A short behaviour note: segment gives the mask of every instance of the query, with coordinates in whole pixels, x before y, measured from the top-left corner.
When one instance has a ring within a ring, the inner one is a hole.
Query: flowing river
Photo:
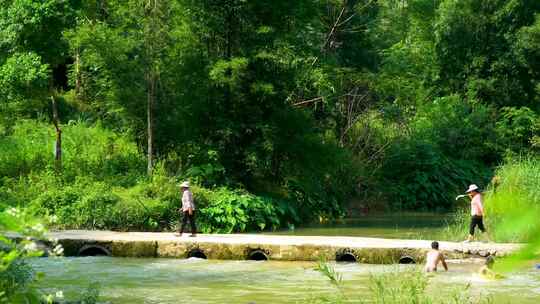
[[[314,270],[315,263],[303,262],[293,262],[217,261],[197,259],[146,259],[95,257],[81,258],[43,258],[34,260],[32,264],[46,275],[40,286],[51,293],[62,290],[66,298],[76,298],[91,282],[100,282],[101,301],[118,304],[153,303],[213,303],[217,304],[266,303],[308,303],[315,298],[336,296],[338,291],[325,276]],[[468,262],[460,262],[456,261],[449,264],[450,272],[440,272],[430,278],[429,292],[435,295],[442,295],[455,288],[462,289],[469,284],[469,293],[473,296],[483,295],[492,297],[494,303],[540,303],[540,270],[536,270],[531,267],[507,275],[505,279],[494,281],[485,280],[475,273],[481,265]],[[358,303],[369,294],[369,274],[393,271],[402,271],[415,265],[373,265],[353,263],[332,263],[337,271],[343,275],[343,292],[350,303]]]
[[[94,281],[100,284],[100,301],[104,303],[124,304],[191,303],[228,304],[257,303],[316,303],[312,299],[331,298],[343,291],[348,303],[362,303],[370,294],[370,275],[386,272],[404,271],[415,265],[374,265],[355,263],[331,263],[342,276],[344,283],[340,291],[330,283],[329,279],[314,269],[316,264],[312,262],[244,261],[223,261],[196,259],[143,259],[100,257],[81,257],[77,258],[38,258],[30,262],[46,276],[40,283],[40,287],[51,293],[62,290],[67,299],[74,299]],[[505,279],[494,281],[485,280],[476,274],[481,265],[481,260],[462,261],[449,261],[450,272],[438,272],[429,279],[428,292],[433,295],[444,296],[456,289],[464,290],[473,297],[491,297],[494,304],[511,303],[540,304],[540,270],[534,269],[532,264],[513,273],[507,274]],[[392,238],[413,238],[426,235],[442,227],[448,217],[443,215],[400,215],[396,216],[373,216],[336,223],[318,224],[292,230],[277,231],[276,234],[362,236]]]

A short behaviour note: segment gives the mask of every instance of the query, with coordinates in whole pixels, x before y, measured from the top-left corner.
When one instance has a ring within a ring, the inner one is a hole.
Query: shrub
[[[493,146],[494,123],[490,119],[491,108],[480,105],[472,104],[456,96],[446,96],[420,106],[415,116],[409,123],[405,132],[389,141],[385,157],[382,161],[382,181],[391,201],[390,206],[397,209],[416,210],[436,210],[441,211],[453,208],[453,198],[455,193],[459,193],[467,185],[472,183],[481,184],[486,184],[491,173],[488,164],[496,159]]]
[[[536,157],[523,157],[525,158],[509,159],[502,166],[497,169],[495,178],[493,180],[485,199],[486,211],[486,224],[488,229],[492,230],[494,240],[504,242],[523,242],[535,240],[540,230],[540,225],[537,218],[540,214],[540,158]]]
[[[227,233],[243,231],[271,229],[276,228],[280,226],[280,211],[272,199],[253,195],[242,190],[232,190],[224,187],[211,191],[201,191],[200,189],[195,197],[200,206],[199,217],[201,225],[201,230],[205,232],[216,232]]]
[[[174,230],[178,224],[180,214],[178,210],[181,206],[181,192],[175,179],[163,176],[158,169],[155,175],[150,179],[128,188],[112,185],[89,178],[78,178],[72,183],[66,183],[60,180],[51,181],[31,202],[29,207],[36,215],[56,217],[56,227],[68,229],[108,229],[124,231],[135,230],[155,231],[166,230]],[[273,229],[279,227],[281,223],[285,224],[300,221],[294,209],[290,207],[290,202],[251,194],[244,190],[232,190],[226,187],[209,189],[193,185],[192,189],[198,211],[197,222],[202,232],[237,232],[253,230]]]
[[[473,183],[483,184],[488,179],[489,171],[481,163],[467,160],[456,160],[445,155],[435,146],[430,142],[410,140],[392,146],[388,152],[388,156],[382,169],[386,181],[385,190],[390,193],[392,201],[391,206],[396,209],[415,210],[435,210],[442,211],[452,209],[454,205],[454,194],[462,192],[466,185]]]
[[[75,228],[102,229],[109,227],[115,204],[118,202],[118,198],[114,195],[110,193],[110,188],[102,182],[96,182],[86,179],[79,179],[74,184],[66,185],[59,183],[54,188],[39,195],[36,199],[31,202],[31,209],[42,215],[55,215],[58,219],[59,225],[64,227]]]
[[[532,110],[526,107],[517,108],[513,107],[503,107],[501,110],[500,117],[496,125],[496,131],[498,135],[500,149],[504,152],[517,152],[515,153],[525,152],[531,148],[534,144],[534,140],[540,135],[540,117]]]
[[[62,126],[63,132],[63,174],[66,179],[73,179],[77,176],[92,176],[116,185],[129,185],[135,183],[137,177],[144,172],[144,158],[139,152],[135,144],[131,142],[127,136],[117,134],[101,127],[99,123],[94,126],[89,126],[82,122],[70,122],[70,124]],[[17,178],[35,172],[46,171],[54,167],[54,159],[53,150],[55,139],[53,126],[39,121],[23,120],[13,126],[12,131],[9,135],[0,137],[0,176]]]
[[[311,138],[305,142],[313,149],[299,149],[296,154],[302,163],[291,161],[281,169],[286,177],[281,181],[258,181],[272,186],[265,188],[250,188],[265,195],[256,195],[245,190],[241,184],[235,184],[236,190],[231,187],[232,181],[226,179],[224,169],[217,151],[191,146],[185,149],[196,154],[195,160],[172,154],[157,164],[152,177],[146,177],[144,157],[126,135],[119,135],[101,127],[99,122],[92,126],[82,122],[71,122],[63,126],[63,174],[55,173],[53,159],[54,131],[52,125],[37,121],[23,120],[16,123],[0,140],[0,199],[12,206],[29,206],[36,214],[57,216],[57,228],[133,230],[167,230],[174,229],[179,219],[180,193],[175,177],[187,178],[206,188],[195,186],[194,191],[200,213],[198,219],[201,228],[207,232],[224,232],[269,229],[292,223],[311,220],[315,215],[334,216],[342,214],[342,205],[349,193],[353,179],[347,158],[334,144],[325,145],[320,143],[320,138]],[[325,153],[312,152],[324,148]],[[171,178],[171,168],[175,176]]]
[[[357,166],[351,154],[338,146],[333,136],[327,135],[321,144],[316,138],[305,139],[305,143],[296,149],[297,159],[285,167],[283,186],[281,186],[281,196],[288,200],[298,212],[303,221],[308,222],[318,217],[329,218],[340,217],[344,215],[344,207],[350,197],[355,194],[357,175]]]

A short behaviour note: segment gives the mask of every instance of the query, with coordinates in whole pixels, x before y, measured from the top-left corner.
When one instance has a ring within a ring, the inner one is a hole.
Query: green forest
[[[276,229],[317,220],[340,218],[355,212],[388,211],[447,211],[455,209],[454,197],[472,183],[487,187],[500,164],[524,157],[537,157],[540,150],[540,0],[249,0],[0,0],[0,209],[19,207],[59,228],[170,231],[177,225],[181,181],[191,180],[202,232],[235,232]]]

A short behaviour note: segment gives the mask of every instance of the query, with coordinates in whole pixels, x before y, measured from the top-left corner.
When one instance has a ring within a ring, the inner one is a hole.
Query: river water
[[[316,223],[293,229],[286,229],[274,232],[270,234],[291,235],[324,236],[354,236],[365,237],[413,239],[425,237],[433,234],[447,225],[452,218],[452,214],[422,213],[398,213],[390,215],[384,214],[375,214],[362,217],[345,219],[337,221],[321,223]],[[467,233],[465,230],[463,234],[464,239]]]
[[[246,261],[223,261],[192,259],[143,259],[100,257],[78,258],[43,258],[31,260],[37,270],[45,274],[45,278],[40,281],[40,287],[51,293],[62,290],[67,298],[74,298],[92,282],[98,282],[101,286],[101,301],[116,304],[198,303],[221,304],[264,303],[280,304],[299,303],[317,303],[309,300],[338,295],[339,291],[320,273],[314,270],[315,264],[310,262]],[[488,281],[475,274],[480,267],[480,261],[463,261],[450,261],[450,272],[441,272],[430,278],[428,290],[433,295],[443,295],[456,288],[464,290],[468,284],[468,291],[474,298],[480,295],[491,296],[494,304],[511,303],[540,304],[540,270],[535,270],[532,265],[510,274],[503,280]],[[402,214],[394,216],[372,216],[333,223],[317,224],[291,230],[278,231],[277,234],[362,236],[392,238],[413,238],[433,232],[444,226],[448,215]],[[384,272],[403,271],[415,265],[371,265],[355,263],[349,264],[333,263],[337,272],[342,273],[344,284],[342,290],[349,303],[360,303],[370,295],[369,284],[370,275]]]
[[[41,281],[40,287],[51,293],[62,290],[67,299],[73,298],[93,282],[99,282],[101,286],[101,301],[120,304],[195,303],[225,304],[258,303],[311,303],[310,299],[321,297],[332,297],[338,294],[338,290],[330,283],[328,279],[314,269],[315,264],[307,262],[245,261],[214,261],[198,259],[143,259],[100,257],[85,257],[81,258],[43,258],[33,260],[32,264],[47,276]],[[479,294],[492,297],[494,303],[540,303],[540,270],[535,270],[532,266],[507,275],[505,279],[494,281],[486,280],[475,274],[480,265],[470,262],[455,261],[449,264],[450,272],[440,272],[430,278],[429,292],[435,295],[444,294],[455,288],[462,289],[469,283],[469,292],[473,297]],[[344,283],[343,292],[350,303],[358,303],[369,294],[369,274],[393,271],[403,271],[414,265],[372,265],[353,263],[349,264],[333,263],[337,272],[342,274]]]

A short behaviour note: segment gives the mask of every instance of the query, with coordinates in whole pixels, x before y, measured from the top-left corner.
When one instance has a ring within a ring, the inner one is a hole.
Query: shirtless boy
[[[431,245],[432,249],[427,253],[426,260],[425,271],[428,272],[436,272],[438,263],[441,262],[446,272],[447,270],[448,272],[448,267],[445,261],[444,256],[439,250],[439,244],[437,241],[433,241]]]

